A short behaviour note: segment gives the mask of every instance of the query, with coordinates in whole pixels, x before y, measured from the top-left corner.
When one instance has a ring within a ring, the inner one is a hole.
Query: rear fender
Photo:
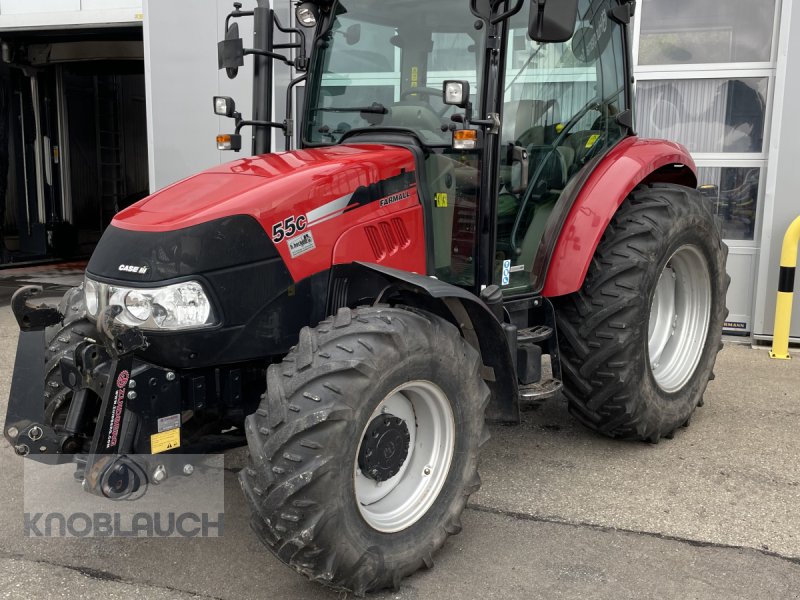
[[[577,193],[574,201],[561,228],[551,256],[542,294],[546,297],[555,297],[570,294],[579,290],[582,286],[590,264],[600,240],[617,209],[638,184],[655,182],[676,183],[694,188],[697,184],[695,163],[687,150],[679,144],[661,140],[649,140],[630,137],[622,141],[599,162]]]
[[[331,315],[341,306],[354,306],[370,300],[380,302],[389,300],[431,312],[446,319],[458,327],[465,340],[481,354],[483,367],[482,376],[490,389],[492,396],[486,415],[487,420],[508,423],[518,423],[520,419],[519,411],[517,378],[510,351],[502,326],[489,309],[479,298],[467,291],[436,279],[370,263],[353,263],[334,267],[332,274]],[[375,290],[380,290],[378,297],[374,298]]]

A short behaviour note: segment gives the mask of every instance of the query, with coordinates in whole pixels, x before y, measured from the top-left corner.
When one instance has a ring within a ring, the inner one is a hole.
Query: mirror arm
[[[507,11],[501,14],[496,16],[491,19],[491,24],[495,25],[503,21],[516,15],[524,7],[525,0],[516,0],[516,4],[511,8]],[[494,8],[501,3],[499,2],[493,4],[493,8]]]
[[[289,66],[294,66],[295,63],[287,57],[283,55],[273,52],[265,50],[255,49],[249,49],[245,48],[243,54],[244,56],[251,55],[257,55],[275,59],[280,60],[285,64]]]
[[[459,123],[464,125],[464,128],[469,128],[469,125],[472,123],[473,107],[471,102],[467,102],[466,106],[464,108],[465,112],[463,114],[457,113],[450,116],[451,121],[455,123]]]
[[[477,6],[477,0],[470,0],[470,10],[474,16],[480,19],[485,20],[485,15],[483,15],[478,11]]]
[[[308,79],[308,74],[306,73],[292,80],[287,88],[286,95],[286,116],[284,132],[285,136],[285,148],[287,152],[291,149],[291,139],[294,134],[294,102],[293,89],[300,83]]]
[[[280,123],[269,121],[245,120],[239,120],[236,125],[235,134],[238,135],[242,128],[250,126],[251,127],[258,127],[273,128],[280,129],[286,131],[286,123]]]
[[[229,27],[230,19],[233,18],[238,18],[248,16],[253,16],[255,12],[251,11],[242,11],[237,9],[227,15],[225,22],[225,31],[227,31]]]
[[[297,59],[291,63],[284,61],[291,66],[295,66],[298,70],[306,70],[308,66],[308,62],[306,54],[306,45],[307,41],[305,31],[299,28],[284,27],[276,13],[273,17],[275,27],[282,33],[290,34],[294,34],[298,36],[300,40],[299,42],[275,45],[274,48],[283,49],[298,48]]]

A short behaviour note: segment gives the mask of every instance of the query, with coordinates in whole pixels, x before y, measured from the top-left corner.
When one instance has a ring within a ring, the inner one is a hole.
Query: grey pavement
[[[474,495],[464,517],[464,531],[435,556],[436,567],[407,578],[399,591],[372,595],[377,599],[458,598],[720,598],[800,598],[800,361],[770,361],[765,350],[728,344],[719,356],[717,375],[690,427],[657,445],[620,443],[591,434],[571,419],[561,399],[527,407],[522,426],[494,428],[481,461],[482,489]],[[0,443],[0,470],[5,480],[0,489],[0,598],[41,597],[64,598],[243,598],[334,599],[342,596],[305,581],[265,551],[248,527],[248,514],[234,473],[243,463],[243,450],[226,455],[225,536],[206,539],[30,539],[22,536],[22,462],[4,440]],[[0,410],[4,414],[15,354],[16,326],[8,308],[0,308]]]

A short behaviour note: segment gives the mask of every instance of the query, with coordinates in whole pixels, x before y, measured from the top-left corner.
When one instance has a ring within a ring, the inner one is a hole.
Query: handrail
[[[772,359],[791,360],[788,347],[792,313],[793,295],[798,254],[798,247],[800,243],[800,217],[797,217],[788,228],[783,241],[780,265],[780,271],[772,351],[769,353]]]

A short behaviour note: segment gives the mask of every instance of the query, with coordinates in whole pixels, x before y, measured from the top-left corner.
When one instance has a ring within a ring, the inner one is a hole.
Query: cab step
[[[523,400],[538,400],[551,398],[557,395],[562,390],[563,385],[560,380],[552,378],[545,378],[538,382],[526,385],[519,385],[519,397]]]
[[[551,338],[553,334],[553,330],[551,327],[544,325],[538,325],[536,326],[519,330],[517,334],[517,343],[520,345],[528,345],[543,342]]]

